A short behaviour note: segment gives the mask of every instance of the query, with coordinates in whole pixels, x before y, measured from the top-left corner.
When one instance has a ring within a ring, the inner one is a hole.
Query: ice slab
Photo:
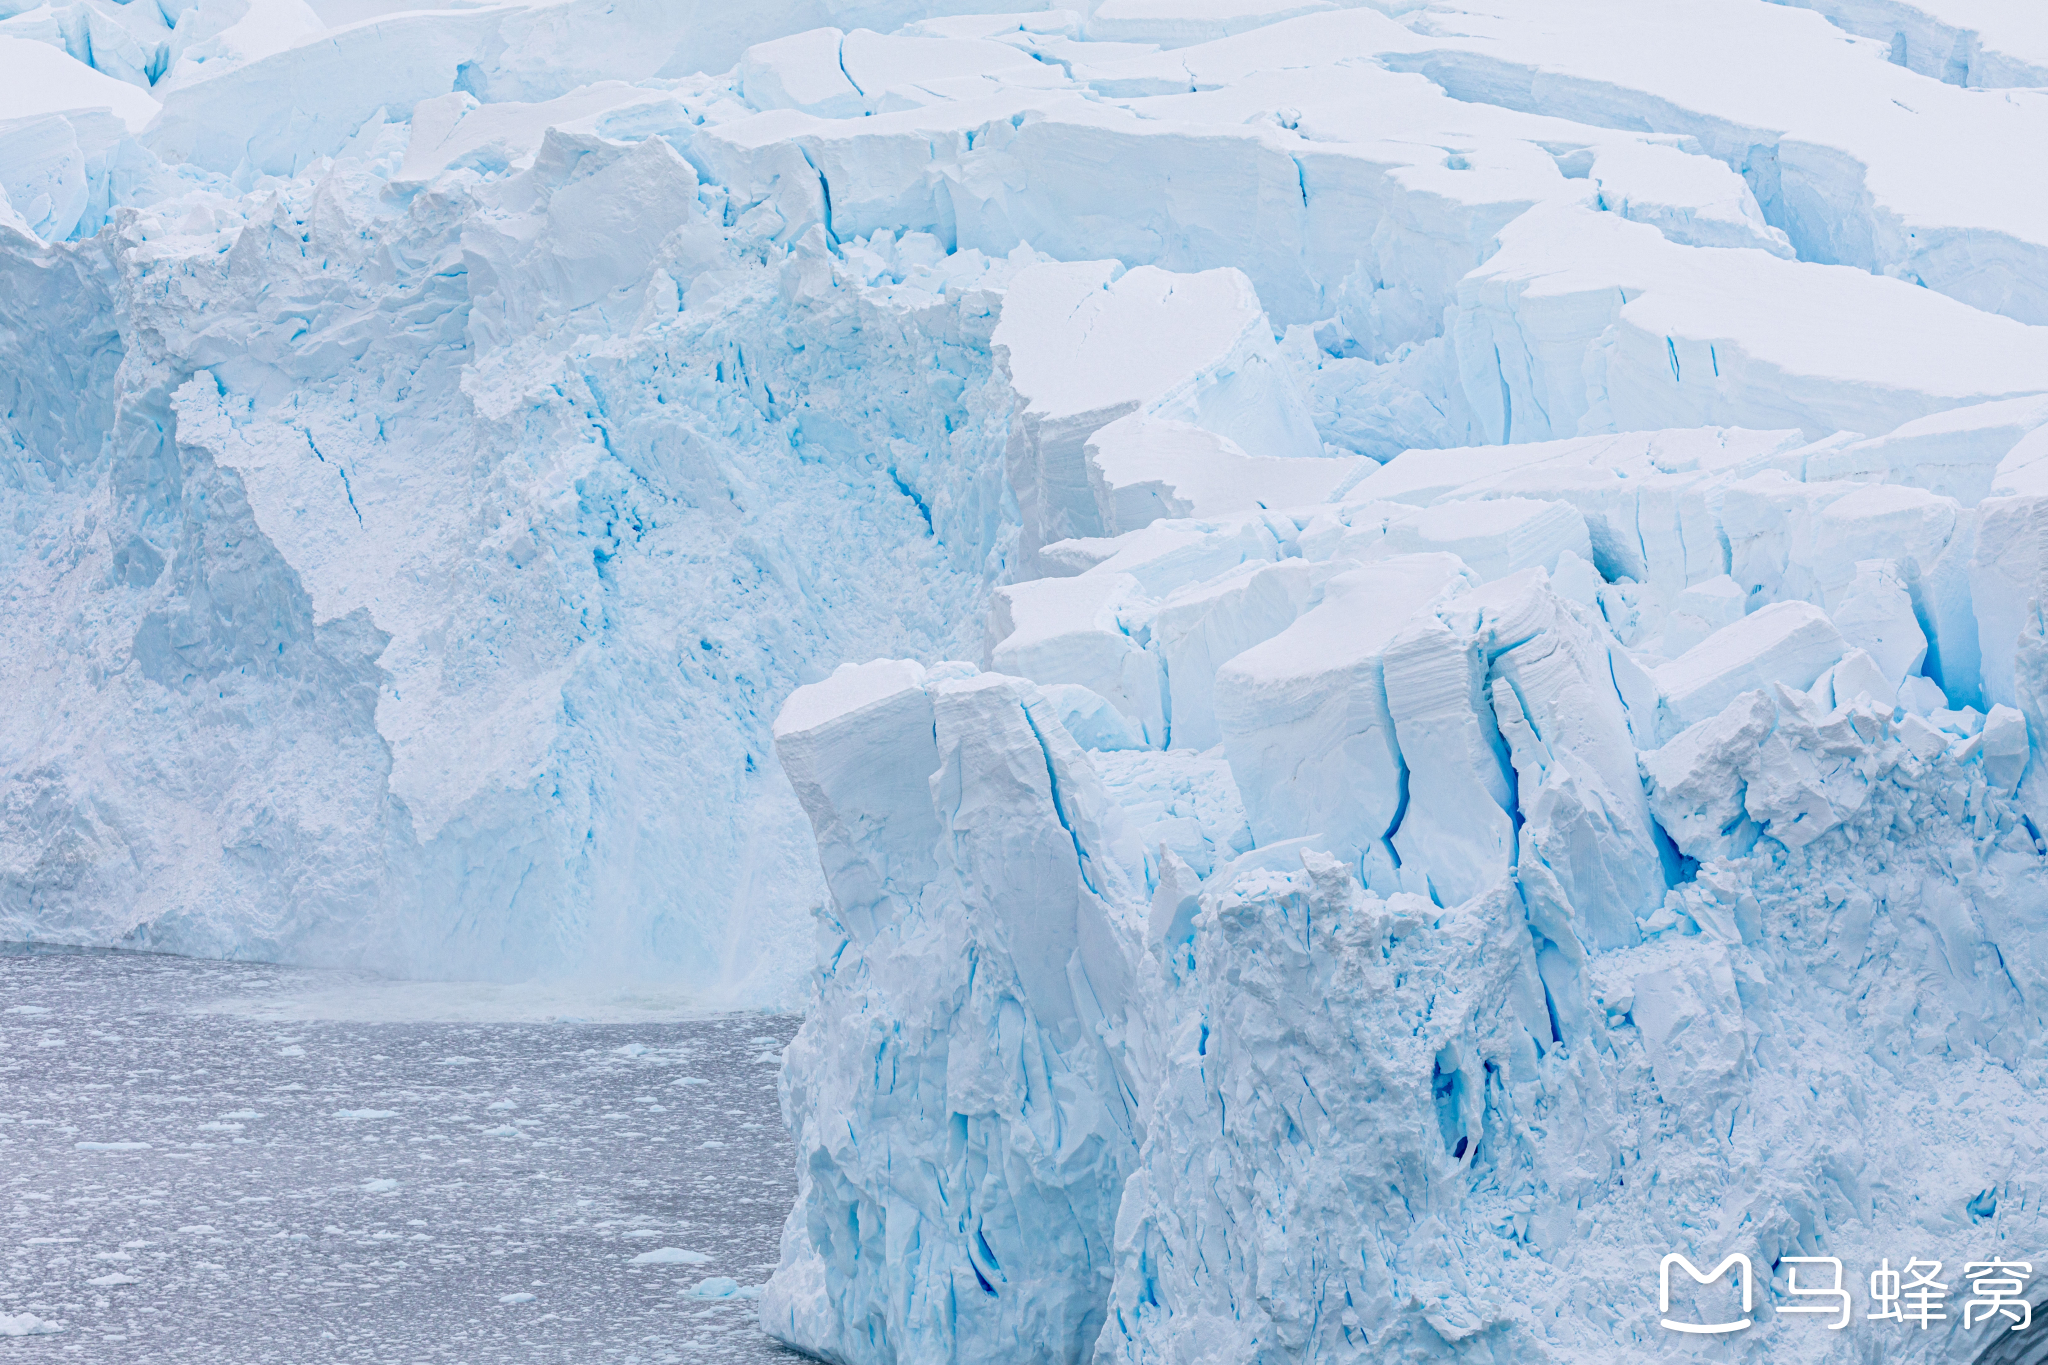
[[[1708,429],[1630,433],[1503,447],[1407,452],[1358,484],[1352,494],[1441,503],[1477,499],[1555,499],[1574,507],[1585,520],[1592,553],[1581,552],[1611,578],[1626,577],[1676,593],[1724,569],[1718,508],[1710,502],[1716,488],[1734,475],[1798,462],[1794,450],[1803,443],[1797,432]]]
[[[1912,597],[1894,560],[1866,560],[1857,563],[1855,577],[1830,615],[1850,647],[1864,651],[1880,669],[1889,686],[1871,694],[1877,697],[1895,693],[1907,675],[1918,672],[1927,654],[1927,638],[1917,619]]]
[[[1499,443],[1550,439],[1598,430],[1720,425],[1766,429],[1796,426],[1815,439],[1840,430],[1884,431],[1949,408],[2038,392],[2040,367],[2048,358],[2048,327],[2028,326],[1915,286],[1850,268],[1786,261],[1755,251],[1704,251],[1675,245],[1647,227],[1562,204],[1530,212],[1501,233],[1502,250],[1459,283],[1455,337],[1465,395],[1484,431]]]
[[[501,173],[529,166],[549,130],[604,136],[618,131],[619,122],[653,120],[657,125],[686,123],[687,117],[671,96],[613,80],[580,88],[554,99],[531,104],[512,101],[482,104],[472,95],[458,90],[414,105],[399,181],[428,180],[443,171],[458,167],[485,173]]]
[[[1693,246],[1761,249],[1784,259],[1796,255],[1785,233],[1769,224],[1746,180],[1722,163],[1666,145],[1622,141],[1601,148],[1593,158],[1588,175],[1599,191],[1599,206],[1626,219],[1655,227],[1670,241]]]
[[[1386,525],[1382,553],[1397,554],[1443,552],[1457,555],[1483,582],[1501,578],[1531,567],[1555,568],[1563,553],[1590,559],[1592,551],[1585,518],[1569,502],[1508,498],[1497,500],[1444,502]]]
[[[1928,79],[1891,61],[1890,43],[1848,36],[1818,14],[1761,0],[1744,0],[1736,22],[1722,5],[1686,2],[1651,15],[1620,0],[1604,0],[1563,13],[1533,0],[1490,0],[1463,10],[1460,25],[1387,60],[1427,75],[1461,98],[1697,139],[1706,152],[1753,177],[1766,218],[1786,232],[1802,261],[1849,263],[1865,271],[1898,273],[1981,309],[2048,324],[2048,294],[2034,283],[2048,234],[2041,226],[2039,188],[1998,174],[1999,147],[2037,143],[2047,111],[2035,101],[1991,99]],[[1763,148],[1770,148],[1775,177],[1761,175]]]
[[[319,40],[331,27],[306,0],[253,0],[244,6],[200,6],[201,23],[180,22],[174,35],[180,39],[173,64],[153,84],[159,98],[182,86],[217,77],[262,58]],[[242,11],[229,22],[222,23],[236,7]]]
[[[1984,697],[1987,701],[2012,705],[2018,700],[2016,669],[2028,624],[2033,620],[2043,572],[2048,570],[2048,497],[2031,495],[1988,499],[1980,508],[1975,530],[1975,545],[1968,565],[1969,586],[1981,652]]]
[[[1370,856],[1386,862],[1385,842],[1394,831],[1401,808],[1404,768],[1383,674],[1384,652],[1412,616],[1440,597],[1474,586],[1470,572],[1451,554],[1399,556],[1339,575],[1325,584],[1323,600],[1278,634],[1234,657],[1217,672],[1214,685],[1216,719],[1253,831],[1262,844],[1307,835],[1321,835],[1324,848],[1353,861]]]
[[[938,762],[929,734],[931,707],[924,690],[925,670],[914,662],[880,661],[841,667],[826,681],[798,689],[776,718],[777,755],[812,820],[839,924],[857,941],[865,941],[902,916],[937,870],[932,858],[939,832],[931,817],[926,781]],[[875,738],[893,747],[875,749]]]
[[[2025,397],[1980,404],[1935,414],[1908,423],[1885,436],[1857,442],[1814,455],[1807,463],[1807,477],[1815,479],[1863,479],[1909,484],[1954,498],[1969,507],[1995,492],[2009,456],[2024,464],[2028,457],[2017,449],[2030,434],[2048,425],[2048,393]]]
[[[1267,562],[1287,557],[1287,545],[1297,530],[1291,519],[1272,512],[1207,521],[1198,519],[1159,521],[1118,537],[1068,540],[1047,548],[1046,557],[1050,571],[1125,573],[1135,578],[1148,594],[1159,597],[1183,586],[1208,580],[1246,563]]]
[[[1168,48],[1181,47],[1225,37],[1295,17],[1340,8],[1333,0],[1102,0],[1092,8],[1085,28],[1088,38],[1095,41],[1155,43]]]
[[[1248,455],[1230,438],[1186,422],[1133,414],[1105,425],[1088,439],[1083,452],[1103,534],[1112,537],[1162,519],[1213,518],[1266,507],[1283,508],[1323,501],[1334,491],[1374,466],[1363,456],[1300,457]]]
[[[1039,687],[1064,727],[1083,748],[1093,751],[1111,751],[1149,748],[1145,734],[1108,700],[1089,688],[1078,684],[1044,683]]]
[[[863,95],[870,108],[879,109],[947,99],[971,98],[978,89],[1015,88],[1065,85],[1064,73],[1009,44],[966,38],[883,35],[862,27],[847,33],[839,54],[845,75]]]
[[[1440,498],[1482,496],[1494,489],[1538,489],[1548,486],[1566,487],[1604,471],[1608,480],[1699,472],[1744,473],[1775,465],[1775,458],[1805,443],[1797,430],[1750,431],[1737,428],[1704,427],[1613,434],[1523,444],[1405,451],[1353,487],[1351,495],[1427,505]]]
[[[1099,569],[1077,577],[1041,579],[997,589],[992,607],[990,661],[994,669],[1042,682],[1084,685],[1116,706],[1148,744],[1163,748],[1168,738],[1167,700],[1158,656],[1146,650],[1133,633],[1152,608],[1135,576]]]
[[[1821,707],[1828,710],[1858,702],[1872,704],[1882,710],[1887,697],[1896,700],[1901,693],[1901,686],[1892,682],[1871,656],[1863,649],[1852,649],[1840,662],[1823,674],[1808,691],[1808,695]]]
[[[811,28],[825,15],[803,0],[734,7],[696,0],[679,6],[642,0],[623,5],[590,0],[561,3],[489,5],[441,10],[403,10],[377,15],[206,79],[170,90],[147,142],[166,160],[187,161],[229,174],[245,160],[259,173],[287,174],[338,151],[378,116],[401,123],[419,101],[462,90],[485,102],[544,102],[595,82],[675,80],[731,69],[749,46]],[[925,16],[928,7],[881,4],[873,17],[889,28],[902,19]]]
[[[1849,645],[1823,610],[1807,602],[1790,601],[1771,604],[1718,631],[1680,657],[1654,671],[1661,713],[1675,731],[1715,716],[1739,694],[1775,683],[1803,691],[1847,653]]]
[[[1745,612],[1748,596],[1743,587],[1726,573],[1686,587],[1672,597],[1663,636],[1667,652],[1675,656],[1688,650],[1715,631],[1740,619]]]
[[[1887,60],[1952,85],[1976,88],[2048,86],[2048,16],[2024,0],[1799,0],[1801,7],[1817,11],[1843,29],[1886,45]]]
[[[837,28],[817,28],[750,47],[742,56],[736,71],[741,95],[757,109],[794,109],[824,117],[855,116],[863,111],[864,94],[852,81],[841,62],[841,50],[846,35]]]
[[[1063,79],[1014,46],[975,38],[887,35],[859,28],[847,34],[836,28],[819,28],[753,46],[742,55],[737,72],[741,95],[757,109],[794,109],[823,118],[847,118],[969,96],[972,82],[986,82],[988,89],[1062,84]]]
[[[1101,534],[1105,529],[1085,454],[1088,439],[1111,422],[1142,410],[1210,430],[1252,456],[1288,459],[1321,450],[1299,395],[1282,372],[1270,329],[1248,278],[1231,268],[1184,276],[1144,266],[1127,272],[1112,263],[1035,266],[1012,281],[991,345],[1016,398],[1007,458],[1024,525],[1020,551],[1031,566],[1039,548],[1054,541]]]
[[[1799,482],[1773,471],[1728,484],[1718,492],[1721,529],[1728,546],[1729,572],[1754,599],[1765,600],[1799,597],[1833,608],[1854,577],[1861,561],[1883,558],[1896,561],[1907,576],[1926,580],[1925,599],[1932,603],[1956,586],[1950,582],[1957,547],[1966,548],[1971,521],[1953,500],[1906,485]],[[1954,610],[1968,608],[1959,601],[1934,614],[1937,633],[1954,633]]]
[[[0,119],[0,125],[51,114],[107,115],[128,133],[140,132],[157,116],[161,103],[145,91],[102,73],[48,44],[0,34]]]
[[[1224,664],[1290,626],[1301,613],[1316,604],[1328,579],[1353,567],[1348,560],[1313,562],[1291,558],[1276,562],[1250,561],[1210,579],[1182,585],[1164,597],[1150,623],[1152,646],[1162,660],[1172,707],[1171,745],[1177,749],[1207,750],[1222,740],[1215,709],[1216,674]]]
[[[1991,496],[2031,495],[2048,492],[2048,433],[2039,428],[2021,439],[2000,459],[1993,477]]]

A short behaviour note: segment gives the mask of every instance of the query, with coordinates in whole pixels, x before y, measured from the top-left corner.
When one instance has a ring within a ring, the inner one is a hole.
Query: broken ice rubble
[[[804,1183],[760,1317],[771,1334],[835,1361],[1631,1360],[1669,1346],[1643,1285],[1664,1252],[1952,1259],[2039,1248],[2048,842],[2048,593],[2048,27],[2011,0],[1588,0],[1127,0],[978,16],[957,0],[404,7],[403,0],[0,1],[0,560],[6,574],[0,936],[373,966],[410,975],[659,974],[714,1004],[811,1008],[784,1072]],[[1747,1359],[1845,1359],[1826,1334],[1768,1315],[1727,1347]],[[1901,1347],[1903,1360],[1963,1358],[1960,1318]]]

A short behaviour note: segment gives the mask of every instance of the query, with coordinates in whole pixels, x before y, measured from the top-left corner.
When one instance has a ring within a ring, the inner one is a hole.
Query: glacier
[[[418,10],[402,0],[0,0],[0,683],[0,939],[344,966],[427,980],[655,980],[708,1008],[804,1010],[781,1077],[800,1185],[759,1315],[768,1336],[824,1361],[1217,1365],[1248,1361],[1997,1360],[2025,1339],[1956,1312],[1966,1262],[2040,1259],[2048,1030],[2048,188],[2048,26],[2025,0],[1113,0],[978,14],[976,0],[510,0]],[[1869,1271],[1913,1258],[1949,1266],[1951,1314],[1917,1329],[1865,1318]],[[1670,1329],[1732,1312],[1725,1289],[1658,1279],[1668,1254],[1748,1257],[1758,1308],[1719,1338]],[[1837,1257],[1857,1320],[1838,1332],[1798,1313],[1789,1270]]]

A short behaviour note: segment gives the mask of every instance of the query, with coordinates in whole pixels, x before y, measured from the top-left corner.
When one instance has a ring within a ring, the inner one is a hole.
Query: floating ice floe
[[[12,1314],[0,1312],[0,1336],[19,1337],[56,1334],[66,1330],[66,1324],[60,1320],[46,1319],[31,1312]]]
[[[709,1262],[712,1258],[704,1253],[676,1247],[662,1247],[631,1257],[627,1263],[633,1265],[697,1265]]]

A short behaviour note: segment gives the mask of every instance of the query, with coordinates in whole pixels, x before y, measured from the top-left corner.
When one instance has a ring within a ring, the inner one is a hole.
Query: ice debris
[[[0,1336],[15,1337],[56,1334],[65,1330],[66,1324],[59,1320],[43,1318],[32,1312],[13,1314],[0,1312]]]
[[[672,1247],[661,1247],[629,1258],[628,1265],[694,1265],[706,1263],[712,1259],[709,1255],[692,1250]]]

